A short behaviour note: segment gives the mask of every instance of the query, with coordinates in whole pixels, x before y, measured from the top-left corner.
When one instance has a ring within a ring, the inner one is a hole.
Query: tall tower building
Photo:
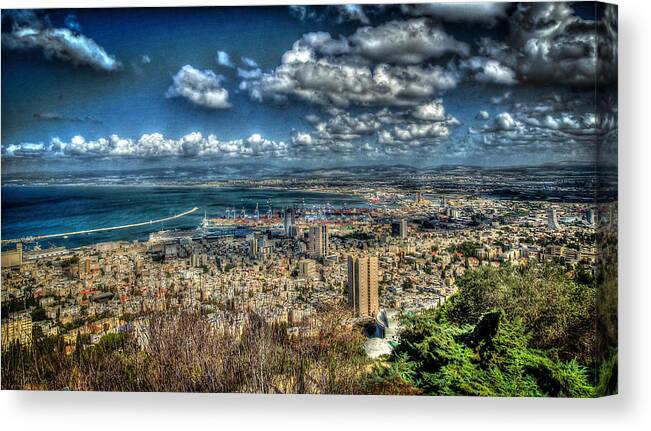
[[[552,208],[548,208],[547,211],[547,219],[548,227],[551,229],[555,230],[560,228],[559,222],[558,221],[558,217],[556,209]]]
[[[398,237],[404,240],[407,236],[407,221],[403,219],[402,219],[398,221],[394,221],[391,225],[391,231],[393,236]]]
[[[249,240],[249,252],[250,256],[254,258],[258,256],[260,249],[260,244],[259,246],[258,239],[254,236],[252,236]]]
[[[79,258],[78,265],[78,275],[80,279],[84,279],[85,278],[91,273],[91,261],[90,256],[83,256]]]
[[[292,208],[288,208],[285,212],[284,224],[285,232],[286,236],[291,236],[291,232],[292,228],[293,227],[295,222],[294,219],[294,209]]]
[[[320,225],[311,227],[309,231],[308,244],[308,252],[313,256],[317,257],[321,257],[328,256],[330,251],[329,244],[329,226],[324,224]]]
[[[354,311],[357,316],[375,316],[379,310],[378,277],[378,258],[374,256],[358,257],[348,256],[348,304]]]

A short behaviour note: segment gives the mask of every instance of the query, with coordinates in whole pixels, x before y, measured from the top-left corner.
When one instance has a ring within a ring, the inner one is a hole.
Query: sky
[[[310,169],[351,165],[404,164],[423,168],[445,164],[499,166],[594,160],[596,153],[616,158],[617,120],[617,10],[593,3],[482,3],[463,4],[373,5],[23,10],[2,10],[2,174],[21,172],[204,166],[225,168],[238,165]]]

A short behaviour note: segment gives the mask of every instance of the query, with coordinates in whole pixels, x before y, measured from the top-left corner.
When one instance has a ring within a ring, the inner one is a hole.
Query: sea
[[[180,186],[98,186],[65,185],[61,186],[2,186],[1,191],[1,222],[0,233],[3,240],[123,225],[165,218],[198,207],[196,212],[171,221],[131,228],[48,239],[38,244],[42,248],[61,246],[71,248],[118,240],[147,240],[150,233],[165,229],[178,229],[195,228],[200,224],[205,213],[208,218],[225,216],[227,210],[234,210],[238,214],[244,209],[248,215],[252,215],[257,205],[261,214],[266,214],[270,203],[274,213],[292,205],[304,206],[308,209],[329,206],[333,208],[353,208],[368,207],[368,203],[359,197],[341,194],[253,188]]]

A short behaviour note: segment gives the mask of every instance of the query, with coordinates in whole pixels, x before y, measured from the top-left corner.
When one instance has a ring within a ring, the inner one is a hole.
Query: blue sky
[[[24,11],[2,11],[2,159],[4,172],[46,169],[65,170],[107,168],[253,163],[283,167],[316,167],[352,164],[406,163],[421,167],[447,163],[496,165],[591,159],[597,137],[616,140],[616,54],[606,44],[616,38],[616,10],[597,9],[591,4],[482,4],[468,5],[192,8],[104,9]],[[595,79],[603,90],[602,115],[595,115]],[[609,54],[598,62],[596,52]]]

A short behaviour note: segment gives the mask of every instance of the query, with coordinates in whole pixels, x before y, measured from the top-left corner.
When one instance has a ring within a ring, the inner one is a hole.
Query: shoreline
[[[109,187],[124,188],[132,187],[155,188],[203,188],[226,189],[244,189],[267,190],[324,194],[362,196],[355,192],[349,192],[338,190],[317,190],[306,188],[294,188],[281,186],[265,185],[224,185],[202,184],[171,184],[163,183],[159,184],[147,183],[125,184],[124,183],[116,184],[95,184],[73,183],[53,184],[49,183],[45,184],[9,184],[3,183],[0,188],[19,188],[30,187],[34,188],[41,187],[45,188],[54,187],[81,187],[88,188],[92,187],[103,188]]]
[[[159,188],[164,190],[181,189],[211,189],[216,191],[233,192],[259,191],[282,192],[316,195],[313,198],[325,200],[328,196],[337,196],[349,198],[356,207],[371,207],[370,203],[362,195],[343,191],[316,190],[268,186],[261,186],[255,187],[240,185],[211,185],[207,184],[197,185],[143,185],[139,184],[134,186],[125,184],[119,185],[112,185],[106,184],[96,185],[66,184],[58,185],[51,184],[47,185],[31,185],[27,186],[11,185],[3,185],[4,188],[11,188],[19,190],[25,187],[40,189],[55,188],[70,189],[83,187],[85,189],[93,188],[102,189],[114,188],[118,189],[139,188]],[[54,237],[68,239],[66,233],[57,233],[32,235],[22,235],[6,238],[4,234],[5,228],[5,222],[0,228],[0,237],[4,246],[15,243],[24,238],[43,236],[49,238]],[[122,225],[83,230],[98,230],[102,232],[109,232],[115,230],[125,230],[155,225],[149,221],[133,223],[126,223],[126,225],[136,224],[127,228],[121,228]],[[101,243],[119,241],[126,241],[131,242],[138,239],[123,239],[112,239],[96,242]],[[80,245],[73,247],[67,247],[60,244],[53,244],[52,247],[63,247],[70,249],[88,246]],[[79,234],[80,237],[92,236],[95,232]],[[300,200],[300,196],[290,199],[296,204]],[[148,233],[161,230],[157,229]],[[83,217],[83,213],[77,217]],[[3,205],[6,199],[3,198]],[[75,225],[69,228],[74,229]],[[136,236],[142,233],[138,232]]]

